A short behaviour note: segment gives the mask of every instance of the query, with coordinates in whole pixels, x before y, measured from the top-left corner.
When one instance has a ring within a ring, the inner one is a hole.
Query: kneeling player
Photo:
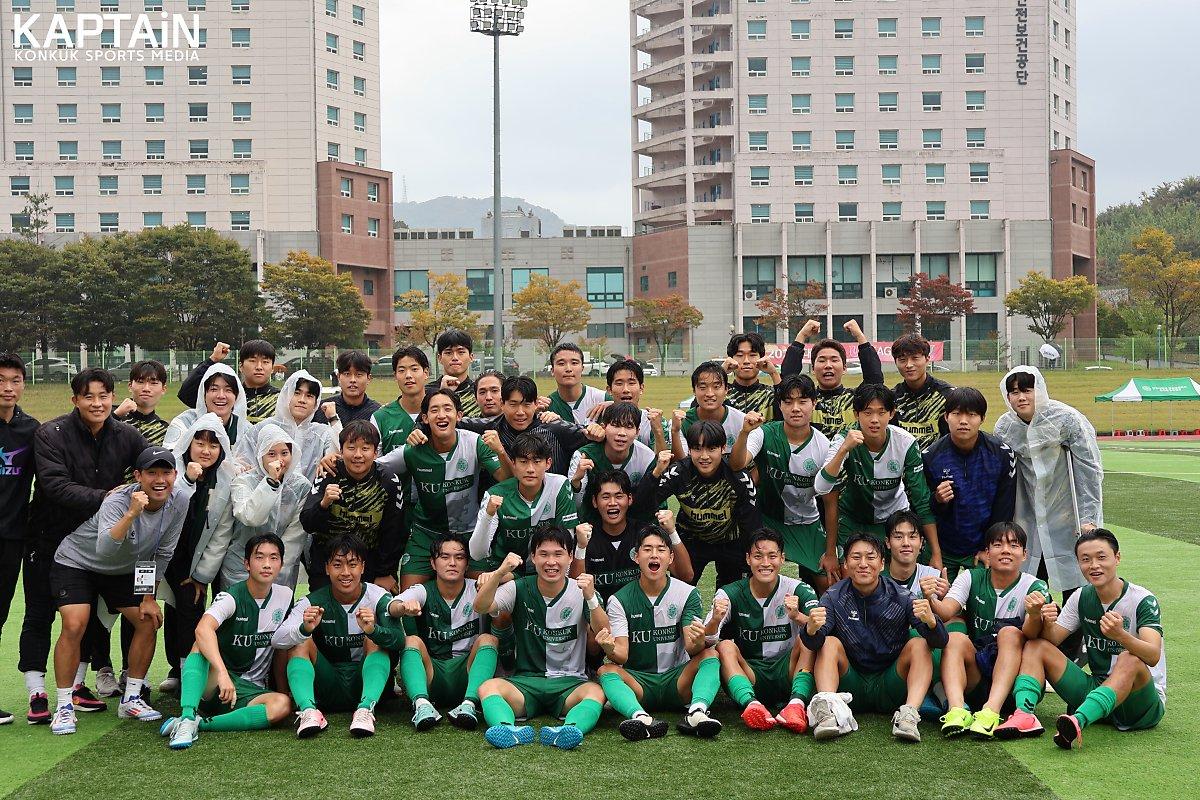
[[[1166,661],[1158,599],[1147,590],[1116,575],[1121,555],[1116,537],[1106,529],[1099,528],[1079,535],[1075,547],[1078,564],[1088,584],[1070,596],[1060,614],[1057,607],[1032,594],[1026,607],[1042,637],[1026,644],[1013,694],[1018,710],[994,732],[998,739],[1040,735],[1044,729],[1033,714],[1042,694],[1045,679],[1073,712],[1058,717],[1054,742],[1065,750],[1082,741],[1082,728],[1106,719],[1121,731],[1155,728],[1166,712]],[[1086,643],[1090,675],[1064,656],[1057,647],[1069,634],[1082,629]]]
[[[750,576],[721,588],[716,593],[705,627],[710,641],[722,640],[717,645],[723,677],[729,696],[743,708],[742,719],[753,730],[768,730],[780,724],[797,733],[803,733],[809,728],[805,705],[814,693],[813,665],[814,655],[798,639],[800,628],[808,622],[807,614],[819,604],[814,591],[806,582],[779,574],[785,559],[785,546],[782,535],[765,527],[751,536],[746,555]],[[773,715],[767,706],[778,706],[786,702],[779,714]]]
[[[475,730],[478,720],[479,688],[482,682],[493,677],[497,663],[497,638],[485,632],[484,619],[473,607],[477,589],[475,580],[466,578],[468,563],[467,540],[459,534],[441,534],[430,543],[431,561],[435,579],[407,589],[388,604],[388,615],[395,617],[415,617],[416,634],[407,636],[400,664],[400,672],[405,691],[414,704],[413,724],[418,731],[429,730],[441,720],[436,705],[456,705],[448,712],[452,725],[467,730]]]
[[[851,717],[840,723],[831,699],[825,693],[850,692],[854,709],[883,712],[899,707],[893,716],[893,736],[906,741],[920,741],[918,709],[933,679],[931,649],[944,647],[947,641],[946,629],[926,599],[914,599],[905,588],[891,580],[882,579],[883,545],[870,534],[853,534],[845,543],[843,571],[849,576],[830,587],[810,616],[800,635],[804,645],[817,653],[814,672],[818,693],[810,709],[816,739],[828,739],[854,728]],[[909,638],[910,626],[919,632],[920,638]]]
[[[393,627],[377,623],[387,612],[388,593],[376,584],[362,581],[369,549],[355,536],[341,536],[328,543],[325,571],[330,583],[295,604],[282,626],[271,637],[274,648],[289,651],[287,678],[293,698],[299,708],[296,724],[298,738],[311,738],[329,726],[317,702],[328,711],[354,711],[350,731],[356,739],[374,735],[374,709],[393,669],[388,651],[402,649],[402,635]]]
[[[599,668],[600,682],[611,705],[626,718],[618,727],[622,736],[631,741],[663,737],[667,731],[667,723],[654,720],[646,711],[687,708],[687,714],[679,725],[679,731],[708,739],[719,734],[722,724],[708,714],[720,685],[720,671],[716,650],[706,646],[700,597],[697,588],[667,574],[672,561],[671,544],[663,532],[653,527],[642,531],[635,549],[640,579],[621,588],[608,600],[608,615],[611,628],[598,631],[595,638],[610,662]]]
[[[542,712],[564,719],[563,725],[542,727],[538,737],[542,743],[564,749],[575,749],[600,718],[604,696],[601,686],[585,678],[586,629],[597,631],[608,627],[609,620],[596,594],[592,577],[586,574],[574,579],[568,577],[573,543],[571,534],[557,525],[535,530],[528,544],[536,574],[509,580],[521,564],[521,557],[510,551],[496,572],[480,576],[473,608],[483,614],[511,613],[516,633],[516,671],[511,677],[486,680],[480,688],[484,716],[489,725],[485,738],[495,747],[508,748],[533,742],[535,730],[529,725],[515,725],[517,717],[530,718]]]
[[[284,544],[275,533],[257,535],[246,541],[244,562],[249,577],[219,593],[196,627],[196,645],[183,664],[181,690],[181,716],[164,721],[159,733],[169,738],[170,749],[188,749],[198,738],[199,731],[244,731],[265,729],[286,719],[291,713],[291,700],[283,693],[267,691],[266,680],[272,661],[271,636],[283,621],[294,599],[291,588],[274,582],[282,567]]]

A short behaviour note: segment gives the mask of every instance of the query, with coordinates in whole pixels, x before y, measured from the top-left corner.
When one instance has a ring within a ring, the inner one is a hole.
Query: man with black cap
[[[74,734],[76,726],[72,680],[80,660],[80,644],[98,598],[131,622],[135,629],[129,656],[129,673],[118,716],[152,722],[162,716],[142,699],[141,688],[154,653],[156,632],[163,619],[154,593],[174,551],[201,468],[199,464],[189,462],[182,480],[178,482],[174,454],[164,448],[151,446],[142,451],[134,465],[134,483],[116,489],[105,498],[98,512],[65,538],[58,547],[50,571],[51,592],[63,621],[54,654],[58,696],[50,730],[55,734]]]

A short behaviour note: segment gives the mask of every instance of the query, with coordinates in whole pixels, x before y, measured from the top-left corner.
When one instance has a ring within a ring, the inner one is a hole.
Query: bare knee
[[[997,634],[997,642],[999,647],[1021,647],[1026,640],[1021,628],[1012,625],[1001,628]]]
[[[426,649],[424,642],[420,637],[414,635],[406,636],[405,643],[405,647],[409,649],[413,649],[423,653]]]
[[[1145,667],[1145,663],[1139,658],[1128,651],[1123,651],[1117,657],[1114,663],[1110,674],[1121,673],[1136,673]]]
[[[732,640],[721,640],[716,646],[715,650],[722,659],[737,658],[739,653],[736,643]]]
[[[916,637],[908,639],[902,651],[902,654],[907,654],[911,657],[915,656],[919,657],[920,655],[931,656],[932,652],[928,643],[923,637]]]
[[[580,698],[580,702],[587,700],[592,700],[598,703],[603,704],[605,700],[605,696],[603,690],[599,684],[590,681],[582,686],[582,694]]]
[[[272,725],[278,724],[290,716],[292,712],[292,703],[290,697],[281,693],[275,692],[268,695],[264,704],[266,708],[269,723]]]
[[[620,675],[622,669],[617,665],[609,663],[606,663],[597,669],[597,675],[601,676],[612,673]]]
[[[481,698],[488,696],[501,694],[505,681],[494,677],[483,682],[480,686],[479,691]]]
[[[475,648],[490,647],[497,648],[499,644],[498,638],[491,634],[482,634],[477,637]]]

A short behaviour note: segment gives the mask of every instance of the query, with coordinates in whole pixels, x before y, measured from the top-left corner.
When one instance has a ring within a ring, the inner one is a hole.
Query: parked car
[[[394,377],[394,372],[392,368],[392,356],[389,354],[378,358],[373,362],[371,370],[371,375],[377,378],[381,377],[386,378],[390,378]]]
[[[655,364],[651,362],[642,362],[641,365],[643,369],[643,373],[645,377],[656,377],[661,374]]]
[[[77,367],[64,359],[55,357],[35,359],[26,365],[28,375],[31,381],[38,381],[68,383],[79,371]]]
[[[130,372],[132,367],[135,362],[131,361],[126,361],[114,367],[107,368],[112,374],[116,383],[119,384],[128,382],[130,378]]]
[[[471,362],[470,373],[477,376],[480,372],[494,368],[495,361],[493,354],[480,357],[477,357]],[[506,354],[503,358],[503,374],[507,377],[521,375],[520,366],[515,357]]]
[[[322,351],[314,351],[310,354],[305,356],[295,356],[276,365],[276,371],[288,375],[300,369],[304,369],[324,383],[335,380],[335,361]],[[278,369],[282,366],[282,370]]]

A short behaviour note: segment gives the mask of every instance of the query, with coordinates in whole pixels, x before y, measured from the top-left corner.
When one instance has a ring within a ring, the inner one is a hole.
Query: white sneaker
[[[135,719],[146,722],[161,720],[163,715],[144,701],[140,695],[132,699],[121,702],[118,708],[118,718]]]
[[[105,667],[96,672],[96,693],[101,697],[115,697],[121,695],[121,689],[117,680],[111,667]]]
[[[199,721],[196,719],[190,719],[180,718],[175,726],[170,739],[169,744],[170,749],[176,750],[185,749],[189,747],[198,740],[198,729]]]
[[[350,728],[350,732],[353,737],[358,738],[363,738],[375,735],[375,717],[371,709],[359,708],[354,712]]]
[[[72,734],[76,733],[76,715],[73,706],[69,705],[59,706],[52,719],[50,727],[52,733],[56,735]]]
[[[918,709],[908,705],[902,705],[895,713],[893,717],[893,726],[892,733],[894,737],[905,741],[920,742],[921,736],[918,727],[920,716]]]
[[[328,722],[318,709],[313,708],[297,711],[296,730],[297,738],[303,739],[312,737],[325,730],[328,726]]]
[[[180,679],[169,674],[158,686],[159,693],[168,694],[175,694],[179,692],[181,684]]]
[[[809,706],[809,719],[815,740],[823,740],[835,738],[841,734],[840,728],[830,703],[825,697],[815,697]]]

